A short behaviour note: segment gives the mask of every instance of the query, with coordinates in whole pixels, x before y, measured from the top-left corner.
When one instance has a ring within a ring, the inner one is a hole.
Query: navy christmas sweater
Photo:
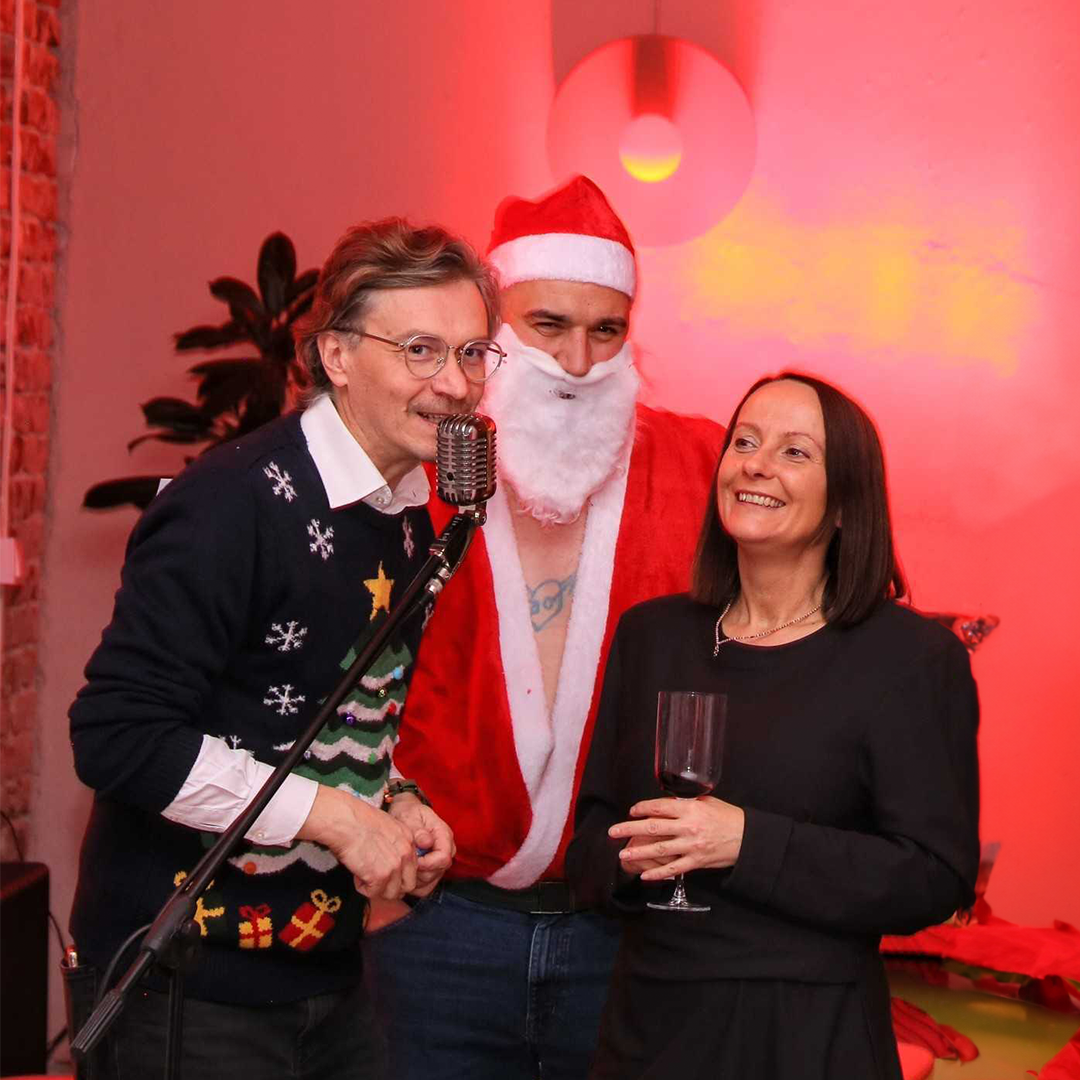
[[[216,838],[161,817],[193,767],[205,732],[276,765],[424,561],[433,535],[425,507],[385,516],[361,502],[332,511],[295,413],[198,458],[152,502],[133,530],[111,621],[86,669],[87,681],[71,709],[71,733],[77,773],[96,793],[82,851],[71,930],[83,958],[103,968],[127,934],[148,922]],[[292,1000],[351,985],[360,976],[359,944],[366,901],[355,890],[351,876],[325,847],[301,840],[283,848],[245,844],[217,876],[195,914],[203,936],[200,963],[186,981],[187,992],[197,998],[251,1004]],[[423,619],[416,614],[336,712],[297,771],[377,804],[382,797]]]

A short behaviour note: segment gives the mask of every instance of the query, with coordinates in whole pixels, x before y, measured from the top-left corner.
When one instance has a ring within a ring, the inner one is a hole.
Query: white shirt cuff
[[[248,751],[231,749],[222,739],[204,734],[201,747],[195,763],[173,801],[161,812],[165,818],[188,827],[222,833],[250,803],[274,770],[273,766],[257,761]],[[246,835],[246,839],[266,846],[283,846],[291,842],[309,815],[319,787],[316,781],[292,773],[286,779]]]

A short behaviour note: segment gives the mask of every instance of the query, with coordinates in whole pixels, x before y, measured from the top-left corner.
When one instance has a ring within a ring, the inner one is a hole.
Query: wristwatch
[[[401,778],[391,778],[388,782],[383,795],[383,810],[388,809],[396,796],[403,794],[411,794],[417,797],[423,805],[430,807],[431,803],[418,784],[414,781]]]

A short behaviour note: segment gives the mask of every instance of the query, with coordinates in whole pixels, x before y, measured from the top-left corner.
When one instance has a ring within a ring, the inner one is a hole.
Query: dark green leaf
[[[232,320],[220,326],[198,325],[175,335],[175,346],[178,351],[197,349],[210,349],[222,347],[246,340],[251,340],[251,336],[246,326]]]
[[[281,415],[285,394],[285,371],[276,365],[266,364],[265,376],[247,397],[240,419],[239,430],[244,434]]]
[[[317,283],[319,274],[318,269],[309,269],[301,274],[296,278],[288,292],[287,300],[290,304],[298,297],[305,293],[313,290]]]
[[[155,398],[141,406],[148,425],[155,428],[128,443],[129,450],[148,440],[177,444],[208,443],[198,453],[230,440],[278,416],[296,389],[306,383],[306,374],[295,358],[289,324],[311,308],[319,271],[309,268],[297,277],[295,247],[285,233],[270,234],[260,248],[257,271],[259,294],[241,279],[220,276],[209,283],[211,294],[228,305],[231,319],[220,325],[196,325],[174,335],[176,350],[212,350],[252,341],[262,356],[207,360],[188,369],[197,380],[197,403],[169,397]],[[87,492],[84,506],[102,508],[130,503],[145,507],[157,489],[158,477],[132,477],[98,484]]]
[[[222,413],[238,409],[243,399],[253,392],[267,379],[265,368],[267,362],[262,360],[216,361],[216,366],[204,374],[197,391],[203,413],[209,417],[220,417]],[[197,365],[205,369],[211,365]]]
[[[231,277],[222,277],[210,282],[210,291],[217,298],[227,303],[234,321],[243,325],[253,341],[261,348],[266,344],[270,330],[271,318],[252,288],[245,283]]]
[[[255,318],[265,318],[266,312],[256,293],[250,286],[236,278],[224,276],[213,280],[209,283],[210,294],[229,305],[231,311],[240,310]]]
[[[261,358],[255,357],[231,357],[226,359],[202,361],[190,367],[188,371],[191,375],[201,376],[218,373],[230,373],[244,369],[261,362]]]
[[[200,390],[200,398],[209,415],[219,418],[224,414],[238,411],[244,399],[250,394],[251,386],[249,380],[239,377],[217,380],[212,385]]]
[[[281,366],[287,366],[295,355],[295,346],[291,330],[285,326],[280,326],[274,330],[264,351],[265,355]]]
[[[82,507],[93,509],[106,509],[129,504],[143,509],[150,503],[157,491],[161,477],[155,476],[137,476],[117,479],[96,484],[89,488],[84,495]]]
[[[266,238],[259,253],[257,268],[257,275],[259,288],[265,307],[271,316],[276,316],[284,307],[296,274],[296,256],[292,241],[284,233],[276,232]]]
[[[285,325],[290,327],[299,317],[309,311],[312,305],[314,298],[314,291],[311,290],[292,301],[285,314]]]
[[[205,432],[183,431],[155,431],[135,438],[126,445],[129,452],[142,443],[147,441],[154,440],[169,443],[190,444],[202,441],[210,437],[209,427]]]
[[[141,406],[147,423],[172,429],[178,431],[204,431],[207,426],[206,417],[200,408],[184,400],[170,397],[159,397],[146,402]]]

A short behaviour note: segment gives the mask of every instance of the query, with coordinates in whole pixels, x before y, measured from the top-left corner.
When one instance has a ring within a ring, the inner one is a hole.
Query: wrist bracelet
[[[392,778],[388,782],[383,795],[383,809],[388,810],[395,797],[404,794],[411,794],[417,797],[423,805],[430,807],[431,803],[420,787],[415,781],[399,778]]]

